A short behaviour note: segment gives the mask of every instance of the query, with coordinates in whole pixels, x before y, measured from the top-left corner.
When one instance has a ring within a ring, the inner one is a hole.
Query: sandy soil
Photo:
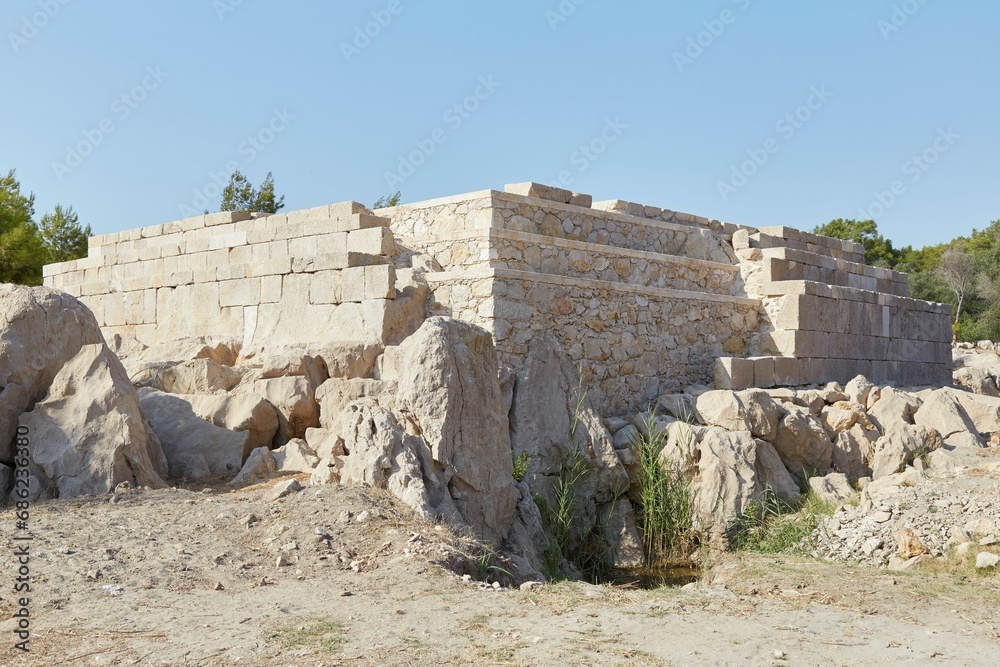
[[[49,502],[32,508],[32,654],[14,651],[13,621],[0,622],[0,665],[353,665],[822,665],[895,664],[995,665],[1000,651],[1000,575],[976,576],[967,572],[896,573],[802,559],[733,555],[716,560],[703,581],[693,587],[646,590],[572,583],[543,586],[531,591],[486,588],[455,573],[474,570],[474,546],[416,518],[386,495],[358,489],[317,486],[274,502],[267,497],[276,479],[241,489],[136,491],[120,496]],[[5,509],[0,515],[5,553],[0,560],[0,615],[8,619],[15,610],[14,513]]]

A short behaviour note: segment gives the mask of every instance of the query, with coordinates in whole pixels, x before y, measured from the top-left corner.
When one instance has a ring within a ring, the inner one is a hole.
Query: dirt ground
[[[825,665],[892,664],[996,665],[1000,649],[1000,576],[957,571],[898,573],[787,557],[730,555],[714,560],[702,582],[691,587],[648,590],[574,583],[549,584],[530,591],[484,587],[453,572],[476,570],[475,548],[444,529],[421,521],[387,495],[362,489],[317,486],[273,502],[267,497],[278,477],[249,487],[167,490],[43,503],[32,508],[31,654],[13,650],[15,621],[0,621],[0,665],[176,665],[317,666],[346,665]],[[8,620],[15,611],[14,512],[0,511],[4,552],[0,560],[0,616]]]

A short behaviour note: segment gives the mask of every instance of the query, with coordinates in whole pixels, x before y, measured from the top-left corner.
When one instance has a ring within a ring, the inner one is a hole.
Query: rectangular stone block
[[[121,292],[113,294],[108,294],[103,297],[104,309],[104,320],[106,326],[122,326],[126,324],[124,304]]]
[[[282,275],[268,275],[261,278],[261,303],[275,303],[281,301],[282,291]]]
[[[754,371],[754,387],[765,389],[775,387],[775,357],[759,357],[752,359]]]
[[[569,204],[572,199],[573,195],[572,191],[531,182],[526,183],[508,184],[503,188],[506,193],[527,197],[552,201],[564,204]]]
[[[803,384],[800,360],[796,358],[788,357],[774,357],[774,382],[776,387],[794,387]]]
[[[387,218],[378,216],[368,213],[361,213],[337,218],[336,231],[345,232],[349,232],[357,230],[389,226],[391,221]]]
[[[395,248],[395,242],[391,230],[387,227],[375,227],[373,228],[351,231],[347,236],[347,251],[352,252],[388,256],[394,254]]]
[[[750,359],[724,357],[717,359],[714,370],[714,381],[716,389],[739,391],[753,387],[754,379],[754,365]]]
[[[365,299],[366,287],[366,267],[352,267],[343,269],[341,273],[341,294],[342,302],[353,302],[360,303]]]
[[[249,220],[253,217],[250,212],[237,211],[231,212],[221,212],[210,214],[203,216],[203,226],[208,227],[212,227],[236,223],[240,221]]]
[[[309,291],[309,302],[313,304],[339,304],[341,301],[341,271],[321,271],[311,275]]]
[[[260,279],[253,278],[252,279],[227,280],[219,283],[219,303],[221,307],[248,306],[260,303],[261,291],[261,284]]]
[[[244,231],[238,232],[234,231],[228,233],[218,234],[211,237],[209,243],[209,250],[222,249],[226,249],[248,244],[247,237],[247,233]]]
[[[391,265],[377,265],[365,267],[365,299],[395,299],[395,268]]]

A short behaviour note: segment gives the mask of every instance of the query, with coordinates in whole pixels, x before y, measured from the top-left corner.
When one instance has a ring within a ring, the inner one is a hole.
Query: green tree
[[[57,204],[53,213],[44,215],[40,221],[39,227],[42,240],[46,250],[46,259],[47,263],[65,262],[87,256],[88,252],[88,238],[92,235],[91,226],[81,227],[77,214],[72,207],[64,208]]]
[[[395,193],[381,197],[376,201],[372,207],[372,209],[388,208],[400,205],[401,195],[400,191],[396,191]]]
[[[33,220],[34,210],[34,194],[22,194],[20,184],[16,178],[14,170],[10,170],[5,176],[0,177],[0,282],[11,282],[29,285],[40,285],[42,281],[42,267],[45,262],[45,250],[37,227]]]
[[[284,196],[276,198],[273,175],[269,172],[259,189],[254,188],[250,182],[238,169],[231,176],[230,181],[223,190],[220,211],[236,211],[257,212],[274,214],[284,207]]]
[[[872,220],[861,221],[850,219],[836,219],[826,224],[815,228],[814,233],[821,235],[855,242],[864,246],[866,263],[887,268],[893,268],[900,258],[900,253],[893,248],[892,242],[884,237],[878,232],[877,223]]]

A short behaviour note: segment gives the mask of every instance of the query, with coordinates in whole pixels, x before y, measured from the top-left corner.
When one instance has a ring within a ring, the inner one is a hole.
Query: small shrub
[[[530,458],[527,452],[523,452],[513,460],[513,477],[515,481],[519,483],[523,481],[527,473]]]

